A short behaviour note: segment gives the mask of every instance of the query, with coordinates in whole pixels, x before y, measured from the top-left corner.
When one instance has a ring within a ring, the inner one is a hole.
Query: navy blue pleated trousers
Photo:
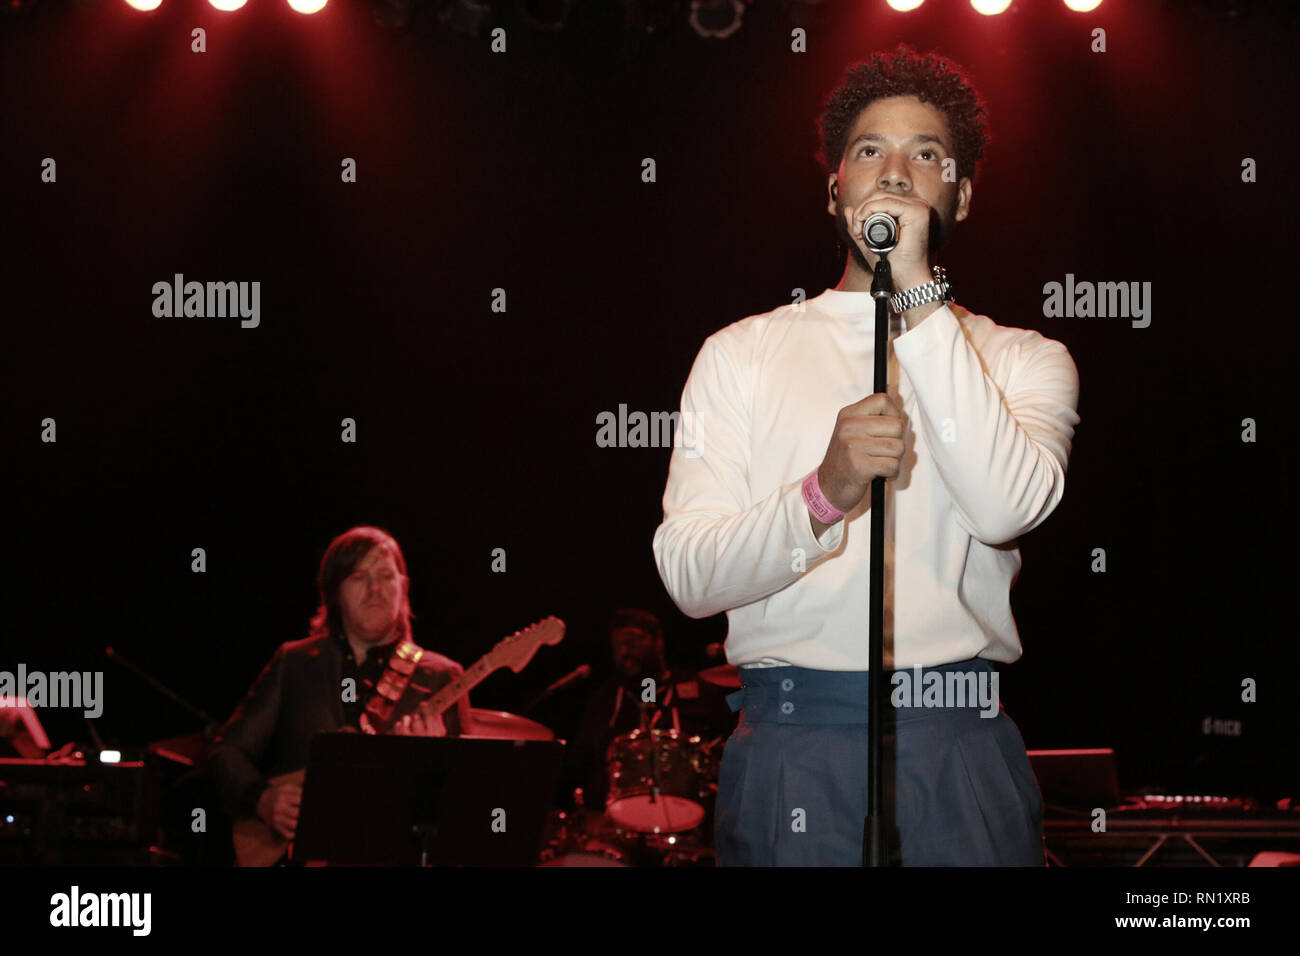
[[[741,709],[741,722],[726,744],[721,767],[715,823],[717,862],[724,866],[856,866],[861,865],[863,824],[867,809],[868,672],[833,672],[786,666],[741,669],[743,689],[728,697],[733,709]],[[999,705],[994,717],[982,717],[980,706],[895,707],[887,699],[884,754],[886,815],[899,829],[890,851],[890,861],[906,866],[1043,866],[1042,798],[1017,726]],[[994,672],[989,660],[975,659],[927,668],[923,672]]]

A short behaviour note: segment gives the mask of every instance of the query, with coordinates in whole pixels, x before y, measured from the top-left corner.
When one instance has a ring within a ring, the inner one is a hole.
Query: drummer
[[[607,787],[605,755],[612,740],[637,729],[676,730],[684,737],[699,735],[705,743],[725,741],[735,727],[737,719],[725,702],[725,689],[699,679],[697,672],[681,668],[669,668],[665,659],[663,631],[659,619],[648,610],[628,608],[615,611],[607,625],[615,673],[595,691],[587,703],[575,738],[566,755],[566,777],[571,787],[583,787],[586,807],[603,811]]]

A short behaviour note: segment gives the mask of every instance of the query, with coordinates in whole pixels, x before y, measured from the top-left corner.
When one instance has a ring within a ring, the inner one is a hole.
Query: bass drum
[[[712,757],[702,745],[699,736],[686,738],[676,730],[635,730],[614,740],[606,753],[609,785],[606,806],[608,816],[623,830],[644,834],[681,833],[695,829],[704,821],[711,782],[715,777]]]

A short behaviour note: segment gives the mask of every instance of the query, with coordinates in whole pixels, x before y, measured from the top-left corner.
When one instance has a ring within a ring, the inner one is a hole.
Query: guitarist
[[[269,785],[268,779],[306,766],[310,742],[316,733],[351,729],[426,736],[458,736],[469,723],[468,693],[442,715],[426,719],[418,710],[388,725],[382,720],[393,680],[408,681],[412,691],[435,691],[462,675],[463,667],[451,659],[411,644],[409,585],[404,558],[396,540],[379,528],[356,526],[334,539],[324,554],[318,576],[321,604],[312,620],[308,638],[281,645],[216,738],[208,763],[224,808],[234,818],[258,817],[288,841],[294,837],[302,791],[298,784]]]

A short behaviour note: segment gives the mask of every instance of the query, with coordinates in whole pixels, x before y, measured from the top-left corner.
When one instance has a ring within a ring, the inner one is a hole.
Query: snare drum
[[[660,730],[636,730],[615,739],[607,750],[608,794],[606,804],[608,816],[622,829],[640,833],[676,833],[692,830],[703,822],[710,781],[713,775],[713,758],[701,745],[701,737],[685,737],[674,729]]]

